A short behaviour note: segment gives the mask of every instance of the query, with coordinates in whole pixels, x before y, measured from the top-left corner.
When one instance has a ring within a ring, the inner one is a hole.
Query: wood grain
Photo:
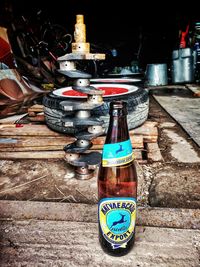
[[[4,126],[0,131],[0,136],[56,136],[65,135],[54,131],[50,129],[45,125],[24,124],[23,127],[16,128],[16,127],[11,126],[7,125],[7,128],[4,124]],[[157,128],[156,126],[157,122],[146,121],[143,125],[135,129],[130,131],[130,135],[142,135],[147,137],[148,136],[158,136]]]
[[[0,200],[0,218],[2,219],[23,220],[27,219],[64,221],[87,222],[97,223],[97,204],[93,204],[65,203],[48,202],[30,201],[14,201]],[[138,207],[137,214],[137,225],[146,226],[174,228],[187,229],[200,229],[200,209],[191,209],[169,208],[145,207]]]
[[[164,161],[164,160],[161,153],[160,149],[158,145],[158,143],[148,143],[146,144],[147,148],[147,157],[150,163],[151,162],[160,162]]]
[[[0,242],[1,250],[1,258],[0,260],[1,266],[8,267],[26,266],[33,267],[39,266],[41,267],[48,266],[78,267],[82,266],[92,267],[96,266],[103,267],[109,267],[113,266],[118,267],[130,267],[143,266],[156,267],[160,266],[165,267],[196,267],[199,263],[199,248],[200,234],[199,230],[192,230],[149,227],[136,227],[136,238],[134,247],[127,256],[121,257],[112,257],[105,254],[101,248],[98,241],[98,230],[97,223],[74,222],[64,221],[43,221],[28,220],[24,221],[0,221],[1,238]]]

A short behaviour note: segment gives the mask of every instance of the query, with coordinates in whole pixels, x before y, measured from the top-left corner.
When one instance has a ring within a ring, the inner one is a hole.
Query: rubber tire
[[[109,120],[109,110],[110,102],[114,100],[122,100],[127,102],[127,106],[128,114],[127,119],[129,130],[133,129],[139,126],[145,122],[148,117],[149,107],[149,99],[148,90],[138,87],[137,91],[131,92],[127,96],[122,95],[111,97],[104,98],[104,104],[101,106],[92,110],[91,111],[91,115],[104,121],[103,127],[105,128],[105,134],[107,131]],[[74,134],[82,130],[87,129],[87,127],[69,127],[67,128],[62,125],[62,118],[66,116],[72,116],[75,114],[72,112],[65,112],[60,109],[60,102],[67,99],[64,97],[59,97],[52,93],[48,95],[44,96],[43,100],[45,119],[48,126],[52,129],[59,132],[69,134]],[[71,101],[76,100],[76,98],[70,99]],[[82,102],[84,100],[77,100]]]

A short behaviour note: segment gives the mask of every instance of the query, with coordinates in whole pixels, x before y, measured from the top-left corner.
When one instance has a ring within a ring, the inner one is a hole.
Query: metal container
[[[190,48],[182,48],[184,49],[174,50],[172,53],[172,68],[171,66],[172,74],[172,83],[185,83],[189,82],[189,83],[194,81],[195,65],[195,54],[194,54],[192,49]]]
[[[167,85],[168,83],[167,66],[167,64],[147,64],[145,75],[145,84],[148,86],[158,86]]]

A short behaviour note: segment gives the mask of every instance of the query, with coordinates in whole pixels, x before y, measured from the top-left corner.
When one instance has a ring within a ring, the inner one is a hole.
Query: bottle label
[[[132,237],[134,233],[135,228],[136,214],[136,198],[103,198],[99,203],[99,210],[98,212],[100,228],[105,239],[111,244],[113,249],[122,248],[126,248],[127,243]]]
[[[121,142],[110,144],[106,144],[103,146],[102,161],[102,165],[103,167],[120,166],[128,163],[132,161],[133,159],[132,145],[130,139],[127,140],[122,142]]]

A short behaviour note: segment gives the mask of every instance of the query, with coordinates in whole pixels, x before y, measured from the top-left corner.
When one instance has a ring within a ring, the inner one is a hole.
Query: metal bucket
[[[195,55],[192,50],[191,48],[183,48],[185,49],[174,50],[172,53],[172,83],[181,83],[192,82],[194,81],[195,63]]]
[[[145,84],[148,86],[158,86],[167,85],[168,83],[167,66],[167,64],[147,64],[145,76]]]

